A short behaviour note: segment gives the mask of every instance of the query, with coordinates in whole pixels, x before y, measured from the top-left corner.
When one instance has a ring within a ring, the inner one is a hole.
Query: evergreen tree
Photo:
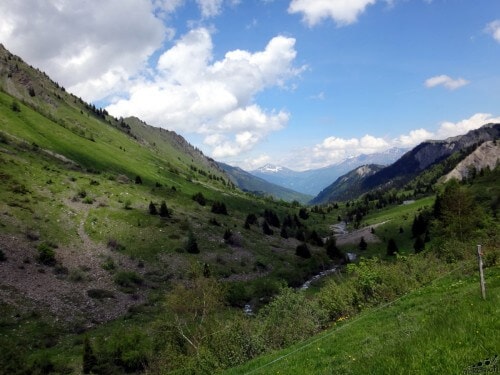
[[[135,179],[135,184],[142,184],[142,180],[140,176],[138,174]]]
[[[326,252],[329,258],[332,259],[343,259],[344,255],[342,251],[336,246],[336,240],[334,236],[330,236],[326,241],[325,246]]]
[[[160,217],[167,218],[165,217],[170,217],[170,213],[168,209],[165,201],[162,201],[160,208],[160,209],[159,213]]]
[[[425,243],[421,236],[417,236],[416,240],[415,241],[413,246],[414,248],[415,253],[419,253],[425,249]]]
[[[280,236],[285,239],[288,239],[289,238],[287,230],[285,226],[283,224],[280,232]]]
[[[360,240],[359,245],[358,244],[359,249],[363,251],[367,249],[368,245],[363,236],[362,236]]]
[[[273,235],[274,233],[274,232],[269,226],[267,222],[267,221],[264,220],[262,227],[263,229],[263,233],[266,235]]]
[[[198,254],[200,251],[198,246],[197,241],[192,231],[189,231],[188,236],[188,238],[186,244],[186,251],[189,253],[194,254]]]
[[[390,239],[389,239],[387,247],[387,254],[388,256],[392,256],[394,255],[398,252],[398,248],[396,243],[394,239],[392,238]]]
[[[157,215],[158,213],[157,209],[155,204],[151,201],[149,205],[149,213],[152,215]]]
[[[306,243],[303,243],[297,246],[295,254],[298,256],[306,259],[311,258],[311,253]]]

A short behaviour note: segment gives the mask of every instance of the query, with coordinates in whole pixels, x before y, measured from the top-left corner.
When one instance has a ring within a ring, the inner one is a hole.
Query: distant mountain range
[[[296,171],[280,166],[268,164],[250,172],[253,175],[276,185],[305,194],[314,196],[341,176],[350,171],[362,165],[370,164],[387,165],[392,163],[402,156],[408,150],[400,148],[392,148],[386,151],[367,155],[363,154],[358,156],[349,158],[339,163],[322,168],[303,171]]]
[[[304,204],[310,201],[314,196],[305,194],[274,184],[247,172],[240,168],[231,166],[227,164],[219,162],[219,166],[224,170],[234,184],[244,191],[253,193],[253,194],[265,196],[271,196],[275,198],[290,202],[294,200]]]
[[[449,158],[458,154],[454,161],[440,167],[441,176],[451,171],[449,170],[458,169],[452,176],[460,179],[465,175],[469,166],[480,169],[486,166],[495,166],[500,158],[495,142],[500,136],[500,124],[487,124],[482,127],[471,131],[464,135],[454,137],[439,141],[425,141],[406,153],[394,163],[386,167],[382,167],[375,165],[367,165],[356,169],[340,177],[333,183],[321,191],[310,203],[315,204],[320,204],[338,200],[346,200],[358,197],[359,195],[374,189],[385,188],[400,188],[421,174],[428,171],[440,163],[445,163]],[[463,158],[465,163],[457,165]]]

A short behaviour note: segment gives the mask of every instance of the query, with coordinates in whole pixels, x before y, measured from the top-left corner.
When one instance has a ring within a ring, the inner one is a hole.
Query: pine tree
[[[165,201],[162,201],[160,208],[160,209],[159,213],[160,217],[167,218],[165,217],[170,217],[170,213],[168,209]]]
[[[368,245],[363,236],[362,236],[360,240],[359,245],[358,244],[359,249],[363,251],[367,249]]]
[[[425,248],[425,243],[421,236],[417,236],[416,240],[415,241],[413,246],[414,248],[415,253],[418,253],[424,250]]]
[[[155,204],[151,201],[149,205],[149,213],[152,215],[157,215],[158,213],[157,209]]]
[[[389,239],[387,247],[387,254],[388,256],[392,256],[394,255],[398,252],[398,248],[396,243],[394,239],[392,238],[390,239]]]
[[[186,251],[189,253],[194,254],[198,254],[200,251],[198,247],[197,241],[192,231],[189,231],[188,235],[188,239],[186,243]]]
[[[262,227],[263,229],[263,233],[266,235],[273,235],[274,233],[274,232],[269,226],[267,222],[267,221],[264,220]]]

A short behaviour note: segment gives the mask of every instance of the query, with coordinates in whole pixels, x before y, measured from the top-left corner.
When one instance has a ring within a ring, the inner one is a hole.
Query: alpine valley
[[[151,126],[136,117],[118,118],[66,91],[60,84],[0,46],[0,374],[176,374],[253,373],[318,374],[465,373],[481,360],[487,370],[497,370],[500,296],[499,145],[500,124],[487,124],[460,137],[422,143],[411,150],[392,149],[385,153],[359,156],[325,168],[299,172],[269,165],[251,173],[210,159],[175,132]],[[476,245],[484,261],[487,290],[486,300],[479,293]]]

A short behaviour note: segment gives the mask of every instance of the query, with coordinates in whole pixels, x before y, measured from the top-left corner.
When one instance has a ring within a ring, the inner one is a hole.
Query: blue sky
[[[191,0],[104,0],[100,1],[38,0],[5,0],[1,4],[0,42],[29,63],[43,70],[73,93],[106,108],[116,117],[135,115],[153,125],[175,130],[215,159],[251,170],[269,162],[300,170],[320,167],[338,162],[349,156],[382,151],[392,147],[411,147],[426,139],[441,139],[466,132],[487,122],[500,121],[500,2],[495,0]]]

